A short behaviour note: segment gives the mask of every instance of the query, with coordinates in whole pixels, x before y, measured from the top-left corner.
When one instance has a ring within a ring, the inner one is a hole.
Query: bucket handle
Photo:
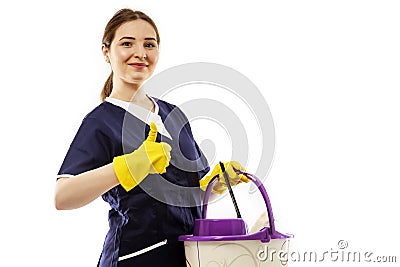
[[[275,227],[274,219],[271,205],[270,200],[264,186],[260,180],[255,175],[237,170],[237,173],[245,176],[254,183],[259,190],[263,198],[266,205],[270,227],[269,226],[270,234],[273,237],[278,235],[278,232],[276,232]],[[202,218],[204,219],[206,218],[208,202],[210,197],[213,186],[217,183],[219,179],[219,175],[217,175],[212,178],[207,186],[204,197],[203,201],[202,212]]]

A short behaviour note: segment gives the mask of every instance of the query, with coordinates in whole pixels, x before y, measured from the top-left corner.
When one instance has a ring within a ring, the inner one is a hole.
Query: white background
[[[192,1],[158,1],[9,1],[0,3],[1,51],[1,129],[2,178],[0,199],[2,204],[1,227],[1,266],[95,266],[107,231],[107,205],[100,199],[81,209],[70,211],[56,211],[53,204],[55,176],[83,116],[99,103],[99,92],[110,71],[101,54],[101,38],[106,23],[117,10],[124,7],[142,10],[155,20],[161,35],[161,53],[157,72],[180,64],[199,61],[219,63],[238,70],[256,84],[265,97],[273,116],[276,129],[276,150],[273,164],[265,185],[270,195],[279,230],[296,234],[290,249],[301,251],[336,251],[338,239],[349,241],[349,251],[370,251],[377,255],[396,255],[400,261],[397,246],[399,218],[398,213],[399,194],[397,181],[400,177],[400,109],[398,92],[400,88],[400,4],[396,1]],[[259,200],[247,201],[239,194],[241,210],[253,221],[260,208]],[[231,203],[222,201],[211,208],[215,214],[228,208]],[[314,265],[323,266],[338,265],[327,260]],[[290,266],[310,266],[310,263],[291,263]],[[200,127],[195,134],[202,135]]]

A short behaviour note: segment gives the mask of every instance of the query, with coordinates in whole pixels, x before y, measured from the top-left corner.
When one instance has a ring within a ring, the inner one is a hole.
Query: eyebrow
[[[125,36],[119,39],[119,41],[120,41],[124,39],[136,40],[136,38],[127,36]],[[152,40],[157,41],[155,38],[151,37],[147,37],[143,39],[146,40]]]

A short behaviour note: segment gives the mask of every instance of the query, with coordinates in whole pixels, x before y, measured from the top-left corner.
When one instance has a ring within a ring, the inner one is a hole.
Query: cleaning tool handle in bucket
[[[241,218],[241,215],[235,198],[229,178],[225,170],[225,167],[223,163],[221,162],[219,162],[223,175],[224,178],[232,201],[234,205],[237,216],[237,218]]]

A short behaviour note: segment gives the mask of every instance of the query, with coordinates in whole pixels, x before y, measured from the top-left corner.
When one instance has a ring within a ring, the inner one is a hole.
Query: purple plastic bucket
[[[266,191],[262,183],[256,176],[246,173],[241,173],[244,175],[257,186],[264,200],[268,214],[270,226],[265,227],[254,233],[248,234],[246,225],[242,218],[226,219],[206,219],[207,207],[212,188],[217,181],[210,183],[207,187],[203,202],[202,219],[196,219],[194,225],[194,231],[193,235],[184,235],[179,237],[179,241],[184,241],[187,266],[197,267],[218,264],[214,266],[259,266],[278,267],[287,266],[283,262],[263,260],[263,249],[266,245],[271,249],[275,250],[288,251],[289,240],[294,235],[287,234],[283,234],[275,230],[275,225],[270,201]]]
[[[289,238],[293,235],[282,234],[275,230],[275,226],[271,204],[267,193],[261,181],[254,175],[243,172],[240,173],[244,175],[257,186],[264,200],[268,215],[270,226],[259,230],[261,231],[251,234],[247,234],[247,228],[245,223],[241,218],[229,219],[206,219],[208,202],[212,188],[218,180],[208,184],[205,193],[202,210],[202,219],[196,219],[194,226],[194,234],[181,236],[179,238],[180,241],[193,241],[197,240],[199,241],[222,240],[260,240],[267,243],[270,239]]]

